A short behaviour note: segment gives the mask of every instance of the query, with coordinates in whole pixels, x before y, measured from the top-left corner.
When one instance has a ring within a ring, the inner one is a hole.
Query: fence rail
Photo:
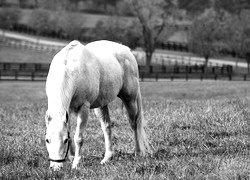
[[[0,80],[33,80],[31,81],[38,80],[44,80],[46,79],[50,64],[44,63],[13,63],[1,62],[0,65]]]
[[[8,38],[4,38],[0,37],[0,45],[2,46],[14,48],[21,49],[25,49],[34,51],[43,52],[48,52],[55,53],[59,51],[64,46],[54,45],[41,44],[39,43],[31,42],[24,40],[19,40]]]
[[[221,66],[223,67],[215,66],[207,67],[200,65],[187,66],[181,65],[175,65],[171,66],[159,65],[150,66],[149,70],[146,66],[138,66],[141,81],[148,79],[153,79],[157,80],[162,79],[168,79],[172,80],[177,79],[183,79],[187,80],[192,79],[201,79],[199,80],[208,79],[212,79],[216,80],[220,79],[227,80],[250,80],[250,76],[246,74],[234,74],[232,66]],[[0,80],[18,80],[41,81],[45,81],[47,76],[50,64],[46,63],[18,63],[0,62]]]
[[[0,37],[0,46],[13,48],[25,50],[30,50],[45,53],[43,52],[48,53],[55,54],[62,49],[65,44],[66,46],[66,43],[59,43],[53,44],[46,42],[41,43],[40,41],[38,42],[18,39],[7,37],[9,38],[5,38],[1,36]],[[189,65],[187,66],[198,64],[196,65],[200,65],[204,64],[204,59],[200,57],[193,56],[189,54],[187,55],[182,54],[182,55],[175,54],[159,53],[154,53],[152,59],[152,64],[172,66],[176,64],[181,65]],[[219,61],[215,59],[210,59],[208,66],[222,66],[225,64],[223,63],[229,64],[236,67],[246,67],[246,64],[239,62],[241,63],[229,62]],[[135,56],[139,64],[145,64],[145,53],[140,51],[132,51]]]

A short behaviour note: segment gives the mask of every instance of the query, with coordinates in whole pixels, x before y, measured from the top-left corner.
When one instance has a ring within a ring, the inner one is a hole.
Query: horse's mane
[[[61,50],[54,58],[52,62],[47,80],[46,86],[46,90],[48,97],[48,109],[50,114],[54,113],[56,117],[58,115],[62,117],[69,108],[71,99],[74,93],[75,89],[74,84],[74,80],[68,71],[67,66],[69,59],[70,53],[76,46],[80,44],[81,43],[77,41],[73,41],[70,43]]]

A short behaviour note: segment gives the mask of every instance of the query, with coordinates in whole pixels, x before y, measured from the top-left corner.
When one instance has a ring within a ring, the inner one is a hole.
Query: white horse
[[[102,130],[104,134],[105,144],[105,155],[100,164],[106,163],[111,158],[114,153],[112,149],[111,136],[111,125],[108,108],[108,104],[118,96],[124,103],[128,113],[130,124],[134,132],[135,144],[135,152],[145,155],[146,151],[150,149],[144,129],[145,123],[142,110],[142,102],[139,84],[138,67],[136,60],[129,48],[123,45],[108,41],[103,40],[90,43],[85,46],[77,41],[73,41],[55,55],[51,63],[46,83],[46,92],[48,99],[48,109],[45,117],[47,130],[46,133],[46,144],[49,155],[50,167],[56,170],[61,168],[69,153],[74,156],[72,168],[77,168],[81,157],[80,150],[83,143],[83,131],[86,126],[90,109],[94,108],[94,112],[100,120]],[[68,113],[75,113],[77,116],[77,124],[74,139],[75,147],[72,145],[72,141],[69,136],[70,128],[68,117]]]

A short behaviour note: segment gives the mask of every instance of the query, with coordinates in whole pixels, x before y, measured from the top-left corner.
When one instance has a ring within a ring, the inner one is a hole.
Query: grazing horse
[[[108,107],[109,103],[118,97],[122,100],[127,110],[130,124],[134,132],[135,146],[135,152],[145,155],[146,151],[150,149],[144,129],[145,123],[142,110],[142,102],[139,84],[138,66],[135,58],[128,47],[114,42],[102,40],[90,43],[84,46],[79,41],[73,41],[66,46],[59,52],[54,57],[51,63],[46,83],[46,92],[48,100],[48,108],[45,116],[46,126],[46,144],[49,155],[50,167],[56,170],[61,168],[69,153],[74,156],[72,168],[77,168],[81,157],[80,150],[83,143],[83,131],[86,126],[89,114],[89,109],[94,109],[95,113],[100,120],[102,130],[104,134],[105,144],[105,154],[101,164],[105,163],[112,157],[113,153],[111,139],[111,125]],[[74,138],[74,147],[70,137],[70,133],[69,113],[73,113],[77,115],[77,123]]]

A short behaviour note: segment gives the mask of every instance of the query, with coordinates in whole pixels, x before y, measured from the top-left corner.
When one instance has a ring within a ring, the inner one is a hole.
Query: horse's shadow
[[[133,161],[137,158],[134,153],[129,153],[121,151],[115,151],[115,154],[114,155],[110,160],[109,164],[113,162],[115,162],[123,160],[129,161]],[[82,158],[81,162],[82,160],[83,166],[87,167],[86,166],[100,165],[101,160],[104,158],[104,152],[103,154],[99,156],[97,155],[90,155],[82,157]]]
[[[140,155],[135,155],[135,153],[134,152],[130,152],[118,151],[116,150],[114,155],[111,159],[109,163],[114,163],[120,161],[138,161],[138,160],[147,158],[151,159],[169,159],[174,158],[172,157],[177,155],[173,155],[168,148],[166,149],[160,149],[151,154],[147,154],[146,157],[144,157]],[[82,158],[82,162],[84,166],[88,166],[99,165],[101,161],[104,157],[104,152],[103,154],[99,156],[97,155],[92,155],[86,156]],[[183,155],[178,155],[181,156]]]

